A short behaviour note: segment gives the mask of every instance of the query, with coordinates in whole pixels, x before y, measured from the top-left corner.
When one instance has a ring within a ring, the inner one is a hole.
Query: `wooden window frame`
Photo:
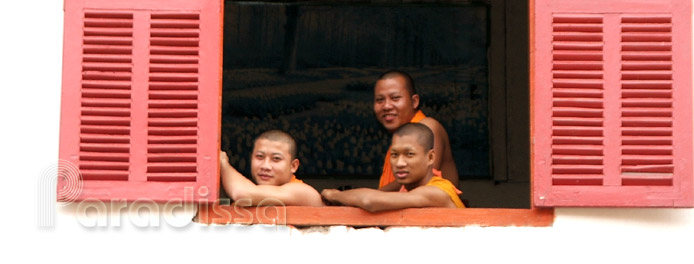
[[[524,226],[543,227],[552,226],[554,221],[554,208],[538,208],[531,204],[530,209],[478,208],[455,209],[443,208],[414,208],[381,212],[377,213],[370,213],[360,208],[340,206],[312,207],[300,206],[272,207],[245,207],[229,205],[222,205],[216,203],[200,204],[198,208],[198,214],[194,220],[199,223],[211,225],[238,224],[279,224],[297,226],[328,226],[339,225],[359,227],[372,226],[386,227],[391,226],[451,227],[462,226]],[[529,0],[529,40],[533,39],[533,11],[534,0]],[[533,64],[530,60],[530,76],[532,76]],[[531,99],[533,86],[531,79],[530,88]],[[532,170],[530,176],[530,186],[532,186]],[[531,187],[529,197],[532,197],[533,191]]]
[[[536,208],[524,209],[455,209],[435,208],[409,209],[390,211],[378,213],[369,213],[359,208],[347,207],[283,207],[279,210],[270,210],[274,207],[249,207],[243,208],[205,203],[209,200],[202,198],[196,202],[201,202],[197,221],[209,224],[226,224],[230,223],[257,224],[284,224],[298,226],[313,226],[336,225],[361,226],[461,226],[469,225],[488,226],[551,226],[554,220],[554,212],[553,208],[543,209]],[[159,187],[152,187],[159,190],[171,187],[171,183],[161,183]],[[167,197],[154,199],[159,202],[164,202],[172,197]],[[217,127],[221,128],[221,120],[217,120]],[[114,186],[105,183],[104,187],[114,188]],[[128,200],[135,199],[135,196],[128,196]],[[98,193],[85,194],[90,197]],[[223,26],[221,18],[219,27]],[[220,85],[222,77],[220,74],[219,79]],[[224,0],[220,0],[222,7]],[[101,197],[105,199],[109,197]]]

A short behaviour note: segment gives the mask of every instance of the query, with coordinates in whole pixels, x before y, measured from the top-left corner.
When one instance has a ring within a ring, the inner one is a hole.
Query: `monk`
[[[389,164],[394,174],[395,181],[402,186],[401,192],[389,192],[366,188],[362,188],[344,191],[333,189],[327,189],[322,191],[321,195],[326,202],[330,204],[353,206],[372,212],[410,208],[433,207],[458,208],[465,208],[459,196],[460,192],[450,181],[434,174],[432,169],[436,159],[436,152],[434,148],[434,133],[424,124],[410,123],[402,126],[394,133],[390,148]]]
[[[235,202],[240,203],[245,206],[266,205],[322,206],[323,204],[319,193],[312,187],[297,179],[294,174],[298,169],[300,161],[296,157],[297,150],[295,140],[287,133],[277,130],[272,130],[263,133],[255,139],[253,151],[251,155],[251,174],[256,184],[249,180],[229,164],[228,155],[224,152],[220,152],[220,163],[222,182],[225,190]]]
[[[438,121],[430,117],[426,117],[423,112],[419,110],[420,98],[416,92],[413,80],[407,73],[400,71],[388,71],[381,75],[375,85],[374,90],[374,112],[378,121],[391,133],[395,131],[400,127],[408,123],[422,123],[434,132],[434,150],[437,154],[433,166],[434,169],[441,171],[444,178],[449,180],[454,186],[458,186],[458,173],[453,157],[447,132]],[[395,181],[389,162],[390,151],[388,152],[384,161],[383,169],[379,184],[379,189],[386,191],[398,191],[402,186]]]

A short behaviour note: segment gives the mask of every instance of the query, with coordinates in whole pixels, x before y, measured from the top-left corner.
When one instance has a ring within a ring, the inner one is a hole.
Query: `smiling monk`
[[[323,205],[320,195],[314,188],[297,179],[294,174],[297,170],[300,162],[296,157],[296,144],[294,139],[287,133],[277,130],[272,130],[263,133],[255,139],[253,151],[251,155],[251,174],[257,185],[245,177],[229,164],[228,155],[224,152],[220,152],[220,163],[222,182],[225,190],[235,202],[243,201],[242,205],[247,206],[254,205],[319,206]]]

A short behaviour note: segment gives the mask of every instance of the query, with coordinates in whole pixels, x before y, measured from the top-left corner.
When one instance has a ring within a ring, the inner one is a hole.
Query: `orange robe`
[[[458,209],[459,208],[466,208],[458,195],[462,194],[462,191],[458,190],[450,181],[442,177],[440,171],[434,169],[435,174],[431,179],[425,186],[433,186],[438,188],[442,190],[447,193]],[[403,185],[399,192],[407,192],[407,190]]]
[[[303,181],[298,179],[297,179],[295,175],[292,175],[292,177],[289,182],[290,183],[303,183]]]
[[[379,187],[380,188],[394,181],[395,180],[390,163],[390,158],[391,152],[389,147],[385,157],[382,174],[380,178]],[[410,123],[418,123],[426,117],[420,109],[415,114],[413,118],[411,119]]]

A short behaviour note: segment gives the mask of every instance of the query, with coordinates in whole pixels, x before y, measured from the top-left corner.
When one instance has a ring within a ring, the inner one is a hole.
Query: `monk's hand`
[[[326,205],[341,205],[340,203],[336,201],[334,197],[336,195],[334,194],[340,193],[340,191],[336,189],[325,189],[321,192],[321,196],[323,201]]]
[[[224,165],[229,164],[229,160],[228,156],[225,151],[220,151],[220,155],[219,160],[221,165]]]

